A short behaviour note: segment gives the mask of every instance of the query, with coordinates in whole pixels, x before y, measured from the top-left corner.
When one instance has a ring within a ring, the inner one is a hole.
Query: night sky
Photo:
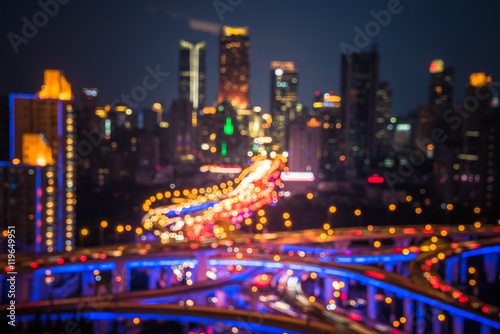
[[[362,1],[358,0],[320,1],[289,0],[284,1],[246,0],[229,0],[240,4],[225,12],[221,21],[212,0],[157,1],[89,0],[72,0],[60,6],[59,12],[26,43],[19,45],[19,51],[16,55],[7,36],[11,32],[21,35],[22,17],[26,16],[31,23],[35,13],[42,9],[35,1],[8,1],[3,4],[1,21],[2,31],[0,66],[0,96],[12,93],[35,93],[42,85],[44,68],[62,69],[72,85],[74,94],[79,98],[81,87],[94,87],[99,89],[99,104],[104,105],[119,97],[123,93],[129,94],[134,86],[141,84],[148,65],[154,69],[158,63],[161,70],[171,74],[154,90],[149,92],[141,106],[146,107],[157,101],[169,105],[177,96],[177,70],[179,53],[178,40],[184,39],[194,42],[205,40],[207,44],[207,104],[214,103],[216,96],[218,61],[218,30],[221,25],[250,26],[250,103],[269,109],[270,60],[294,61],[299,71],[299,100],[308,106],[312,103],[314,90],[340,92],[340,45],[342,41],[354,45],[355,25],[364,30],[365,24],[374,20],[369,11],[387,9],[387,1]],[[391,17],[391,21],[372,41],[377,42],[381,58],[381,80],[390,82],[393,92],[393,114],[403,115],[428,102],[429,65],[433,58],[442,58],[446,65],[455,66],[455,91],[454,102],[459,103],[463,98],[465,82],[471,72],[485,71],[492,74],[494,81],[500,81],[500,25],[498,21],[500,2],[493,0],[466,1],[446,0],[401,0],[402,12]]]

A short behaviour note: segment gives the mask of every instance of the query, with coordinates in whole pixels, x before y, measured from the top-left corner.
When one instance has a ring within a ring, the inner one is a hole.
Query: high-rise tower
[[[191,43],[180,39],[179,79],[179,97],[191,101],[194,109],[200,109],[204,107],[205,103],[205,83],[206,79],[205,70],[205,48],[206,44],[204,41],[197,43]]]
[[[352,53],[342,55],[342,61],[341,94],[343,101],[343,114],[345,129],[345,141],[347,144],[347,161],[348,165],[353,167],[356,174],[361,175],[367,172],[370,166],[370,161],[374,156],[376,149],[374,141],[376,128],[375,124],[376,112],[377,94],[379,71],[379,54],[375,51],[370,52]]]
[[[293,62],[272,61],[270,65],[271,75],[271,115],[273,120],[272,125],[272,133],[273,143],[279,146],[278,151],[283,151],[287,149],[287,136],[286,132],[289,122],[294,120],[298,97],[298,73]]]
[[[47,178],[47,182],[42,188],[38,182],[37,189],[37,197],[43,197],[47,199],[47,204],[44,209],[36,223],[44,232],[39,235],[42,251],[52,252],[57,251],[69,251],[74,250],[76,189],[75,181],[76,171],[76,144],[75,113],[73,107],[73,98],[71,87],[60,70],[45,70],[42,90],[35,95],[25,94],[10,94],[10,101],[10,155],[11,161],[21,165],[32,165],[43,166],[45,173],[42,179]]]
[[[249,107],[249,27],[235,27],[223,26],[221,32],[220,39],[219,80],[217,101],[219,105],[226,99],[230,101],[233,106],[237,108],[245,108]]]

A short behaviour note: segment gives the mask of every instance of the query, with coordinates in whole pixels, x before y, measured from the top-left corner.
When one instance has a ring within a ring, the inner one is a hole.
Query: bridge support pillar
[[[170,267],[166,267],[166,282],[167,287],[172,287],[172,280],[173,272],[171,268]]]
[[[320,284],[320,277],[316,277],[318,278],[314,279],[314,288],[313,295],[317,298],[321,298],[321,294],[322,288]]]
[[[125,267],[125,263],[117,262],[115,269],[112,270],[111,288],[111,292],[114,294],[125,292],[130,290],[130,276],[129,271]]]
[[[498,254],[494,253],[489,253],[491,254],[485,254],[484,257],[484,266],[486,275],[486,279],[488,283],[495,283],[498,277],[497,275],[498,269],[499,259]]]
[[[442,331],[442,324],[438,317],[441,313],[441,311],[439,308],[433,307],[432,310],[432,333],[435,334],[440,334]]]
[[[160,279],[161,272],[161,268],[159,267],[151,267],[153,268],[149,268],[148,287],[149,290],[156,290],[157,288],[158,283]]]
[[[376,286],[372,285],[367,285],[367,308],[368,318],[372,320],[376,320],[377,316],[377,302],[375,299],[375,295],[377,290]]]
[[[196,253],[196,258],[198,262],[198,263],[195,268],[195,274],[193,278],[193,283],[206,280],[207,262],[208,258],[210,255],[205,252],[200,252]]]
[[[95,334],[107,334],[108,332],[108,321],[106,320],[94,320],[94,328]]]
[[[456,315],[453,318],[453,333],[456,334],[463,334],[464,332],[464,318]]]
[[[425,332],[426,324],[425,313],[426,313],[424,304],[421,302],[417,302],[416,322],[416,333],[419,334],[424,334]]]
[[[413,328],[414,308],[414,302],[412,299],[408,298],[404,298],[403,301],[403,313],[406,320],[406,321],[404,325],[404,330],[407,332],[411,333],[413,332]]]
[[[349,279],[347,278],[342,278],[342,282],[344,283],[344,288],[343,288],[340,290],[348,296],[349,294]],[[345,302],[347,303],[347,298]]]
[[[35,272],[34,274],[33,272],[32,287],[32,292],[29,299],[31,302],[40,300],[40,290],[42,286],[41,280],[41,276],[43,275],[40,275]],[[9,277],[5,276],[5,280],[6,279]]]
[[[333,294],[334,290],[332,285],[333,281],[333,279],[329,277],[325,277],[324,280],[323,296],[322,297],[326,304],[333,298]]]
[[[467,259],[465,258],[461,258],[460,261],[460,279],[459,277],[460,283],[462,283],[466,282],[467,278]]]
[[[390,262],[386,262],[385,264],[384,262],[384,270],[388,271],[389,272],[393,272],[394,268],[394,263]]]
[[[40,282],[34,282],[34,277],[32,280],[31,275],[27,274],[17,274],[15,278],[16,278],[15,282],[16,286],[15,290],[15,295],[16,295],[15,299],[17,303],[22,302],[28,302],[30,298],[29,293],[30,289],[30,285],[35,284],[40,284]],[[8,281],[6,295],[7,295],[10,288],[10,281]],[[3,279],[9,279],[11,275],[6,274]],[[40,277],[37,275],[32,275],[35,277]],[[0,302],[1,300],[1,294],[0,296]]]
[[[481,334],[491,334],[491,327],[488,326],[484,324],[481,324],[480,331]]]
[[[81,294],[83,297],[90,296],[94,295],[95,286],[94,282],[95,280],[94,276],[92,272],[82,272],[81,275]]]
[[[446,262],[445,275],[445,279],[448,283],[452,284],[457,277],[458,269],[458,258],[454,257],[455,258],[449,259]]]
[[[217,299],[216,306],[219,307],[223,308],[226,307],[227,302],[226,299],[227,294],[225,291],[221,290],[216,290],[215,295],[215,296]]]
[[[395,241],[395,247],[409,248],[408,247],[410,246],[411,242],[411,238],[396,238]]]

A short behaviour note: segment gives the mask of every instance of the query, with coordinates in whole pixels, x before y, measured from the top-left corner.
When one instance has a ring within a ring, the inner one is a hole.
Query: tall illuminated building
[[[79,122],[82,124],[78,127],[90,130],[95,129],[95,130],[99,129],[99,117],[95,113],[97,106],[97,101],[98,89],[94,88],[83,88],[81,93],[82,103],[83,107],[80,112]]]
[[[378,80],[379,76],[379,54],[375,51],[370,52],[352,53],[342,55],[341,62],[341,91],[344,123],[345,129],[344,133],[347,146],[347,162],[353,173],[359,176],[366,174],[370,168],[371,160],[374,156],[376,152],[375,133],[376,129],[375,124]]]
[[[174,126],[171,131],[171,147],[176,149],[174,150],[173,157],[176,163],[184,163],[193,162],[194,160],[193,150],[195,149],[193,141],[195,128],[199,125],[197,123],[198,119],[196,113],[193,109],[192,103],[185,99],[180,99],[173,101],[170,111],[171,122]]]
[[[385,160],[390,150],[391,142],[391,134],[394,129],[394,126],[391,121],[392,92],[387,82],[381,82],[378,86],[376,94],[377,98],[376,102],[375,129],[376,153],[376,158],[379,162]]]
[[[300,121],[295,121],[289,124],[288,165],[290,172],[310,172],[316,177],[318,176],[320,167],[321,151],[321,133],[322,127],[321,123],[314,118],[313,118],[306,122]]]
[[[249,137],[241,135],[237,125],[237,109],[231,105],[227,100],[221,104],[217,106],[215,116],[215,126],[212,130],[215,138],[215,142],[213,153],[213,163],[224,164],[239,164],[243,162],[242,158],[246,155],[249,150]]]
[[[432,61],[429,67],[429,71],[431,75],[431,81],[429,93],[429,105],[444,108],[449,107],[452,103],[453,92],[454,78],[454,71],[453,67],[446,67],[442,59],[436,59]]]
[[[47,196],[47,205],[44,209],[43,216],[41,223],[41,252],[70,251],[74,249],[76,189],[75,185],[76,167],[76,143],[75,116],[71,86],[67,81],[62,72],[58,70],[44,70],[44,84],[41,91],[36,94],[10,94],[10,160],[19,164],[44,166],[46,172],[44,176],[48,178],[46,186],[37,189],[37,196]]]
[[[23,135],[23,162],[18,158],[8,161],[0,161],[0,183],[3,185],[0,190],[0,229],[5,230],[10,226],[16,226],[16,252],[40,252],[47,249],[43,247],[53,232],[46,219],[50,221],[51,213],[54,203],[54,197],[49,194],[48,188],[53,186],[55,178],[53,171],[52,151],[43,134],[28,133]],[[0,253],[8,250],[0,242]]]
[[[204,107],[205,103],[205,84],[206,80],[205,67],[205,50],[206,42],[192,43],[180,39],[179,78],[179,97],[191,101],[194,109],[200,109]]]
[[[223,26],[221,29],[219,49],[220,50],[219,77],[217,103],[219,104],[228,99],[235,108],[249,108],[249,27],[235,27]]]
[[[420,106],[418,110],[418,125],[417,138],[416,142],[419,147],[426,152],[430,158],[435,154],[432,150],[428,150],[427,147],[431,142],[432,132],[436,127],[443,128],[450,135],[452,135],[456,141],[458,133],[453,134],[447,123],[441,121],[443,112],[448,108],[452,106],[453,91],[454,85],[454,71],[453,67],[445,66],[443,59],[434,59],[429,66],[430,79],[429,92],[429,104],[426,106]]]
[[[457,182],[458,172],[455,168],[458,162],[457,157],[460,152],[462,139],[461,132],[461,126],[456,126],[445,119],[444,114],[452,105],[452,97],[454,81],[454,71],[452,67],[446,67],[442,59],[434,59],[429,66],[430,79],[429,94],[429,104],[428,108],[421,108],[419,117],[420,137],[417,142],[421,149],[427,153],[427,156],[433,158],[433,162],[432,179],[434,183],[433,195],[435,200],[447,203],[457,202]],[[446,136],[446,141],[435,145],[432,136],[434,129],[441,129]]]
[[[271,113],[273,121],[271,127],[273,142],[278,147],[273,147],[276,151],[281,152],[287,150],[287,134],[286,132],[289,122],[294,121],[298,98],[298,73],[293,62],[272,61],[270,65],[271,77]]]
[[[472,73],[466,87],[466,99],[477,102],[469,117],[463,122],[461,134],[462,138],[456,169],[458,182],[457,187],[457,196],[461,202],[467,203],[472,206],[477,206],[483,209],[490,209],[498,200],[498,177],[500,138],[499,130],[500,120],[500,111],[498,97],[498,92],[494,90],[491,76],[484,73]]]
[[[341,97],[333,94],[333,91],[322,93],[316,90],[313,105],[313,113],[315,117],[311,121],[316,120],[320,129],[321,137],[321,172],[320,177],[323,179],[330,179],[340,176],[339,169],[345,165],[345,146],[343,138],[344,129],[341,111]]]

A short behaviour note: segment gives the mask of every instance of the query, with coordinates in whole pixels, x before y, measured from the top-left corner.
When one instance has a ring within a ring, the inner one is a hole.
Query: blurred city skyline
[[[128,4],[111,1],[104,4],[89,0],[86,4],[74,2],[60,5],[59,11],[25,44],[19,44],[19,53],[15,53],[8,37],[4,38],[4,60],[1,64],[5,80],[0,85],[0,94],[18,93],[34,93],[40,89],[41,75],[44,68],[63,69],[76,92],[85,86],[99,88],[99,104],[108,104],[142,82],[147,66],[154,67],[159,64],[161,71],[171,73],[158,87],[150,92],[140,106],[147,108],[157,101],[167,106],[178,96],[177,77],[180,38],[193,42],[206,41],[207,89],[206,105],[212,105],[216,100],[218,60],[218,32],[221,25],[250,26],[250,104],[261,106],[269,113],[270,61],[293,61],[300,73],[299,88],[299,101],[310,108],[316,90],[340,92],[341,42],[355,46],[355,26],[364,31],[367,23],[375,20],[371,13],[387,10],[388,3],[384,1],[355,1],[336,3],[289,1],[285,3],[275,3],[236,1],[234,8],[217,11],[214,2],[194,1],[164,4],[157,1]],[[500,4],[485,0],[474,3],[474,7],[450,1],[399,1],[399,14],[393,14],[388,24],[372,37],[368,46],[358,48],[362,51],[371,51],[373,42],[377,44],[380,55],[380,81],[388,81],[393,93],[392,113],[396,116],[406,115],[427,103],[429,80],[428,67],[433,59],[442,58],[447,66],[455,67],[455,85],[454,104],[463,101],[466,83],[470,73],[484,71],[492,75],[494,82],[500,70],[495,56],[500,50],[500,46],[490,43],[500,37],[500,32],[495,25],[495,16],[500,8]],[[4,35],[11,33],[22,35],[23,16],[30,21],[41,8],[37,3],[20,2],[7,4]]]

